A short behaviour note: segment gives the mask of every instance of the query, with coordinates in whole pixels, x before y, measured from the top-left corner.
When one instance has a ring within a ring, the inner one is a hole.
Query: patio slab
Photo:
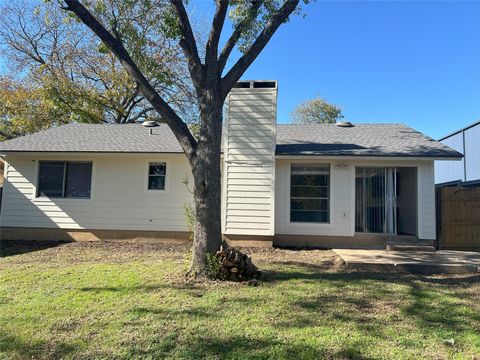
[[[414,273],[433,274],[442,273],[459,274],[476,272],[480,272],[480,252],[473,252],[442,250],[435,252],[416,252],[398,251],[376,250],[335,249],[334,249],[333,251],[339,255],[345,262],[348,267],[377,270],[386,269],[395,269],[402,270]]]

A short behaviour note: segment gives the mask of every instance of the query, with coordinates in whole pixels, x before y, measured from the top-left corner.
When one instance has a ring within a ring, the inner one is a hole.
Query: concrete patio
[[[434,252],[420,252],[398,251],[376,250],[335,249],[334,249],[334,252],[338,254],[345,262],[348,267],[363,269],[381,270],[382,269],[398,269],[414,273],[437,274],[445,273],[458,274],[480,272],[480,252],[453,251],[445,250]]]

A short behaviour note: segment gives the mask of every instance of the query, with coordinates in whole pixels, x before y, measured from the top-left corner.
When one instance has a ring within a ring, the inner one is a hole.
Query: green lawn
[[[250,359],[294,359],[343,358],[347,359],[480,358],[480,276],[476,274],[459,276],[418,276],[396,273],[376,273],[347,270],[340,265],[331,251],[303,251],[269,250],[256,251],[251,255],[265,273],[264,281],[257,287],[233,283],[187,281],[183,275],[188,263],[188,249],[181,246],[119,244],[115,243],[71,243],[54,247],[4,244],[0,261],[0,358],[95,358]]]

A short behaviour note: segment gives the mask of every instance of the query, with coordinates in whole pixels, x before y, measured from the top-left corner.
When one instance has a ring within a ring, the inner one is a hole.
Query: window
[[[77,162],[55,161],[40,161],[39,166],[38,187],[37,196],[44,196],[54,198],[90,198],[91,192],[92,162]]]
[[[148,169],[148,190],[165,190],[166,172],[166,162],[150,162]]]
[[[330,221],[329,216],[329,198],[330,166],[327,164],[291,164],[290,194],[290,222],[306,222],[327,223]]]

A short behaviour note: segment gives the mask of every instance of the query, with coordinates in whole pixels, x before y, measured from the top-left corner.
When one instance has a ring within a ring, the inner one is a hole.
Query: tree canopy
[[[152,107],[140,92],[137,85],[128,75],[118,60],[103,43],[74,17],[64,11],[54,2],[43,2],[34,4],[30,1],[7,2],[1,7],[0,28],[0,48],[8,65],[8,76],[10,84],[16,81],[19,85],[10,90],[11,95],[21,88],[29,93],[34,102],[24,103],[22,107],[37,103],[45,104],[48,114],[54,113],[56,118],[50,117],[52,125],[74,121],[81,122],[111,122],[120,123],[133,122],[157,116]],[[128,49],[134,53],[146,76],[160,94],[180,113],[189,121],[194,121],[195,104],[184,57],[179,46],[165,34],[161,1],[150,1],[148,7],[140,1],[127,2],[116,2],[120,9],[109,18],[110,23],[115,23]],[[17,111],[14,116],[8,111],[0,114],[4,123],[11,120],[10,128],[15,128],[22,115]],[[42,116],[42,122],[19,129],[18,134],[36,130],[47,125]],[[106,1],[97,1],[94,5],[97,14],[102,15],[109,9]],[[23,117],[22,122],[35,122],[36,117]],[[36,113],[35,108],[30,107],[31,113]],[[19,102],[23,95],[18,92]],[[127,5],[135,2],[135,6]]]
[[[54,106],[45,93],[46,89],[32,87],[28,85],[23,81],[16,80],[6,77],[0,77],[0,141],[2,141],[19,136],[45,129],[55,125],[62,125],[68,118],[63,108]]]
[[[136,107],[125,121],[129,121],[143,111],[145,116],[152,116],[167,124],[182,148],[192,170],[195,211],[195,222],[192,263],[190,270],[191,275],[205,274],[208,268],[208,255],[214,255],[219,249],[222,241],[221,222],[221,183],[220,160],[224,101],[230,91],[262,51],[282,24],[286,23],[291,15],[300,12],[299,0],[216,0],[214,13],[209,30],[200,32],[196,29],[190,1],[173,0],[46,0],[48,10],[38,26],[31,20],[24,20],[22,11],[13,13],[23,24],[18,32],[6,22],[2,25],[7,30],[7,36],[0,34],[6,45],[20,55],[20,62],[25,61],[27,72],[43,90],[45,76],[54,80],[45,82],[54,88],[54,106],[75,104],[78,98],[81,105],[94,104],[102,115],[102,121],[108,121],[108,114],[113,114],[110,121],[118,122],[116,103],[121,105],[120,114],[125,113],[124,96],[128,93]],[[55,87],[64,81],[69,85],[80,87],[83,97],[68,89],[67,95],[75,94],[74,99],[58,100],[66,92]],[[232,28],[221,42],[226,18],[231,20]],[[73,33],[72,37],[58,35],[57,29],[63,29],[63,25]],[[50,18],[50,13],[59,15],[59,21],[43,21]],[[61,46],[67,38],[76,38],[77,34],[82,34],[77,40]],[[40,44],[49,39],[45,52]],[[192,119],[196,121],[196,127],[189,126]],[[74,116],[86,114],[71,111]],[[50,23],[57,24],[52,31]],[[8,36],[14,33],[10,42]],[[91,121],[88,115],[84,121]],[[43,29],[38,36],[38,29]]]
[[[306,101],[298,105],[292,113],[291,115],[294,123],[304,124],[327,123],[334,123],[343,118],[342,109],[332,104],[328,103],[325,99],[318,97],[311,99]]]

